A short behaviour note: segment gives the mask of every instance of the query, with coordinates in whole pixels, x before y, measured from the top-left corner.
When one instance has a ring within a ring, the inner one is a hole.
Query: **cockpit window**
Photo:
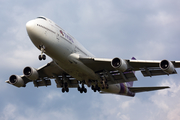
[[[46,20],[46,18],[42,17],[36,17],[38,18]]]

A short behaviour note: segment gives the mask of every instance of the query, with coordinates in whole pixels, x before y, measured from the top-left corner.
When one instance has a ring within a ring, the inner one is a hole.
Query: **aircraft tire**
[[[79,91],[82,89],[78,86],[77,90],[78,88],[78,92]]]
[[[63,89],[62,87],[62,93],[66,92],[65,91],[64,87]]]
[[[94,90],[94,85],[93,86],[92,84],[91,89]]]
[[[99,93],[100,91],[100,87],[99,86],[97,90],[98,90]]]
[[[43,55],[42,58],[44,60],[46,60],[46,55]]]
[[[83,90],[81,88],[80,93],[83,93]]]
[[[87,93],[87,89],[85,87],[84,89],[84,93]]]
[[[66,88],[66,92],[69,92],[69,88]]]
[[[41,62],[42,58],[40,54],[39,57],[38,57]]]

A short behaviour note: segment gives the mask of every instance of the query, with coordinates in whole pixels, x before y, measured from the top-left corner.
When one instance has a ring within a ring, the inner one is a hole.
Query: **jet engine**
[[[162,60],[159,65],[160,68],[165,72],[169,74],[176,72],[175,71],[174,65],[173,65],[171,61],[166,60]]]
[[[25,67],[23,71],[23,73],[28,79],[33,80],[37,80],[39,77],[39,75],[36,69],[31,67]]]
[[[9,83],[17,87],[23,87],[24,85],[24,81],[20,76],[16,75],[11,75],[9,79]]]
[[[116,69],[122,72],[126,71],[128,69],[128,65],[125,60],[118,58],[114,58],[111,62],[111,66]]]

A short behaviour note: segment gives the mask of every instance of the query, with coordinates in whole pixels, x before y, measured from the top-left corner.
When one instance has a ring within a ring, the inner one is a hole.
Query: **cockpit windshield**
[[[46,18],[42,17],[37,17],[37,18],[46,20]]]

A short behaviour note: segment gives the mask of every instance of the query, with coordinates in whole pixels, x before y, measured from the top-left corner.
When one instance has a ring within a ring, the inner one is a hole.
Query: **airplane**
[[[117,57],[112,59],[102,58],[97,58],[87,50],[72,36],[64,30],[51,20],[43,16],[40,16],[35,19],[31,20],[26,23],[26,29],[29,37],[32,42],[42,53],[38,56],[39,60],[45,60],[47,55],[52,58],[52,61],[41,67],[37,69],[32,67],[28,66],[23,69],[23,75],[11,75],[6,82],[17,87],[26,87],[26,84],[32,81],[35,87],[46,86],[46,87],[51,85],[51,79],[55,80],[57,88],[61,88],[62,92],[69,92],[69,88],[76,88],[81,93],[87,93],[87,88],[83,85],[86,85],[91,88],[95,93],[97,91],[102,94],[107,93],[129,96],[134,97],[136,93],[149,91],[158,90],[169,88],[169,86],[145,87],[133,87],[133,82],[138,80],[135,75],[135,71],[141,71],[144,77],[149,77],[161,75],[166,75],[177,74],[175,68],[180,68],[180,61],[170,61],[165,59],[160,61],[160,60],[155,61],[153,60],[137,60],[133,57],[132,59],[124,59]]]

